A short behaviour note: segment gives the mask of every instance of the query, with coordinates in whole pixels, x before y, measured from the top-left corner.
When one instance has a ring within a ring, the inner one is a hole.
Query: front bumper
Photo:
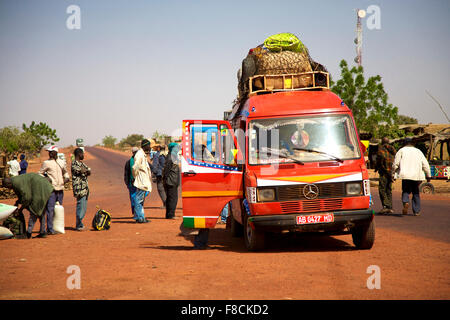
[[[349,233],[352,228],[367,225],[373,220],[374,214],[373,209],[365,209],[363,210],[337,211],[329,212],[334,214],[334,221],[330,223],[323,223],[299,225],[297,223],[297,216],[302,215],[322,214],[325,212],[294,214],[272,215],[264,215],[260,216],[256,215],[249,217],[249,223],[250,221],[257,230],[279,232],[283,230],[305,232],[323,232],[339,234],[344,234]]]

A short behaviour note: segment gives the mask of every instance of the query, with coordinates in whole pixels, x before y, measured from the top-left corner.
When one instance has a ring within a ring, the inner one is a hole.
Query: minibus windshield
[[[334,115],[332,116],[298,117],[292,118],[277,118],[252,120],[249,124],[249,164],[258,165],[258,164],[287,163],[293,162],[300,163],[323,161],[337,161],[341,162],[344,160],[360,158],[360,150],[353,122],[349,115]]]

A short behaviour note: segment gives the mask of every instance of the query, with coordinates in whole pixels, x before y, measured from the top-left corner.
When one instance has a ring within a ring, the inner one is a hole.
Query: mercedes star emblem
[[[319,194],[319,190],[317,186],[313,184],[307,184],[303,189],[303,195],[304,195],[306,199],[312,200],[317,198]]]

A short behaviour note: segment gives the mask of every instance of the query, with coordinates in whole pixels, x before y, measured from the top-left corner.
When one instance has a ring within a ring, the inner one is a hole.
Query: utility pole
[[[356,33],[357,35],[354,41],[356,45],[356,50],[357,56],[354,60],[360,67],[362,64],[362,30],[361,19],[365,17],[366,13],[365,10],[359,9],[357,9],[357,22]]]

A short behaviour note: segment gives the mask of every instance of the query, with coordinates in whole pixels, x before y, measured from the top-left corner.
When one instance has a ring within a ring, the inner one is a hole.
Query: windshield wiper
[[[295,147],[292,149],[300,151],[311,152],[323,154],[328,156],[332,158],[341,163],[345,162],[341,159],[331,154],[321,151],[312,149],[302,148],[295,148]]]
[[[267,150],[266,149],[265,154],[275,155],[281,158],[283,158],[291,160],[295,163],[303,165],[305,164],[301,161],[292,157],[288,156],[278,152],[274,152]]]

